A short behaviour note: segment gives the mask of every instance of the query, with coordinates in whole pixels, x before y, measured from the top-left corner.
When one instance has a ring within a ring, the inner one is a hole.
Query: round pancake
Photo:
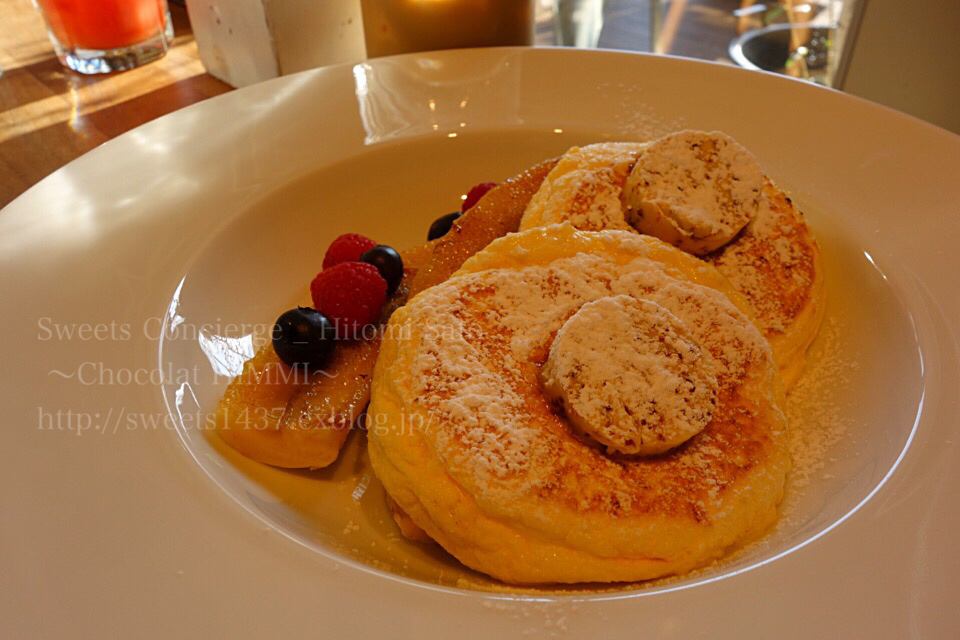
[[[716,267],[750,303],[755,323],[770,342],[787,389],[792,387],[803,368],[806,351],[818,333],[825,308],[823,271],[817,243],[800,209],[765,175],[759,200],[751,221],[727,245],[701,258]],[[654,143],[601,143],[570,149],[558,162],[531,199],[520,223],[521,230],[568,221],[578,229],[592,231],[607,229],[635,230],[630,223],[631,216],[624,191],[638,158]],[[735,145],[727,136],[717,133],[680,132],[663,138],[701,136],[705,141],[720,138]]]
[[[388,494],[416,525],[464,564],[507,582],[526,584],[643,580],[687,571],[719,557],[734,546],[758,535],[775,520],[788,466],[780,384],[770,347],[744,312],[746,304],[714,268],[651,237],[616,231],[584,233],[564,224],[504,236],[470,259],[451,279],[419,294],[390,319],[376,367],[368,423],[370,459]],[[584,304],[622,295],[662,306],[709,353],[716,366],[716,403],[710,423],[684,443],[660,455],[642,457],[608,453],[576,431],[543,391],[540,373],[556,334]]]

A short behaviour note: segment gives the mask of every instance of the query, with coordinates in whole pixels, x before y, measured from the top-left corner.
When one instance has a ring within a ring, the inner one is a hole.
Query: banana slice
[[[726,134],[683,131],[657,140],[641,154],[626,181],[623,197],[628,222],[640,232],[657,237],[689,253],[702,256],[717,250],[729,242],[757,215],[763,182],[763,173],[754,156]]]
[[[335,461],[351,427],[369,402],[370,380],[379,348],[379,340],[357,340],[338,345],[327,372],[304,374],[298,370],[292,369],[279,360],[270,344],[261,347],[255,356],[245,364],[242,374],[232,381],[218,407],[217,426],[221,438],[239,452],[256,461],[284,468],[322,468]]]

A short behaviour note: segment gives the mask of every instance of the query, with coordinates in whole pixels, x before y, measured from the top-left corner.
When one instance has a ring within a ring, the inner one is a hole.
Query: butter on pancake
[[[791,388],[802,370],[807,350],[817,335],[825,309],[823,272],[818,245],[800,210],[758,167],[752,155],[729,137],[719,132],[681,131],[649,143],[603,143],[570,149],[558,162],[529,203],[520,224],[521,230],[565,221],[582,230],[618,229],[651,234],[693,253],[715,266],[750,303],[755,323],[770,342],[786,387]],[[610,204],[613,193],[620,193],[619,207]],[[592,200],[594,194],[603,194],[599,204]]]
[[[640,580],[684,572],[705,564],[764,531],[774,521],[789,464],[780,385],[770,347],[746,315],[746,302],[714,268],[654,238],[620,231],[580,232],[566,224],[504,236],[470,259],[451,279],[420,293],[392,316],[376,367],[370,409],[369,451],[372,465],[387,492],[413,523],[466,565],[510,583],[529,584]],[[680,445],[656,456],[622,456],[588,444],[543,391],[541,370],[562,327],[587,305],[625,297],[663,309],[644,322],[666,321],[685,342],[675,350],[691,351],[693,343],[712,360],[715,401],[707,423]]]
[[[706,136],[698,132],[686,131],[654,141],[639,155],[624,185],[623,194],[628,222],[639,232],[655,236],[689,253],[700,256],[713,252],[730,242],[757,214],[764,175],[752,154],[728,136],[716,132]]]
[[[682,320],[653,301],[618,295],[586,303],[563,324],[553,341],[541,374],[546,395],[560,401],[571,424],[612,452],[649,455],[662,453],[679,445],[698,433],[710,422],[716,402],[716,379],[712,358],[701,348]]]

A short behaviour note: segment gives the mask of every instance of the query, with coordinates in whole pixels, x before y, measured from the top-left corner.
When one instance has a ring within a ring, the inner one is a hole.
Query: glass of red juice
[[[108,73],[137,67],[162,57],[166,52],[174,35],[166,0],[33,0],[46,21],[48,33],[59,59],[64,66],[84,74]]]

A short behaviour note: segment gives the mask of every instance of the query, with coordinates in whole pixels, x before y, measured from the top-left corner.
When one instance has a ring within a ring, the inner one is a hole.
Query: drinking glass
[[[597,48],[604,21],[604,16],[607,0],[554,0],[555,12],[555,20],[558,45],[584,48]]]
[[[64,66],[84,74],[106,73],[134,68],[162,57],[168,49],[173,37],[173,31],[166,0],[33,0],[46,22],[48,34],[58,57]]]

